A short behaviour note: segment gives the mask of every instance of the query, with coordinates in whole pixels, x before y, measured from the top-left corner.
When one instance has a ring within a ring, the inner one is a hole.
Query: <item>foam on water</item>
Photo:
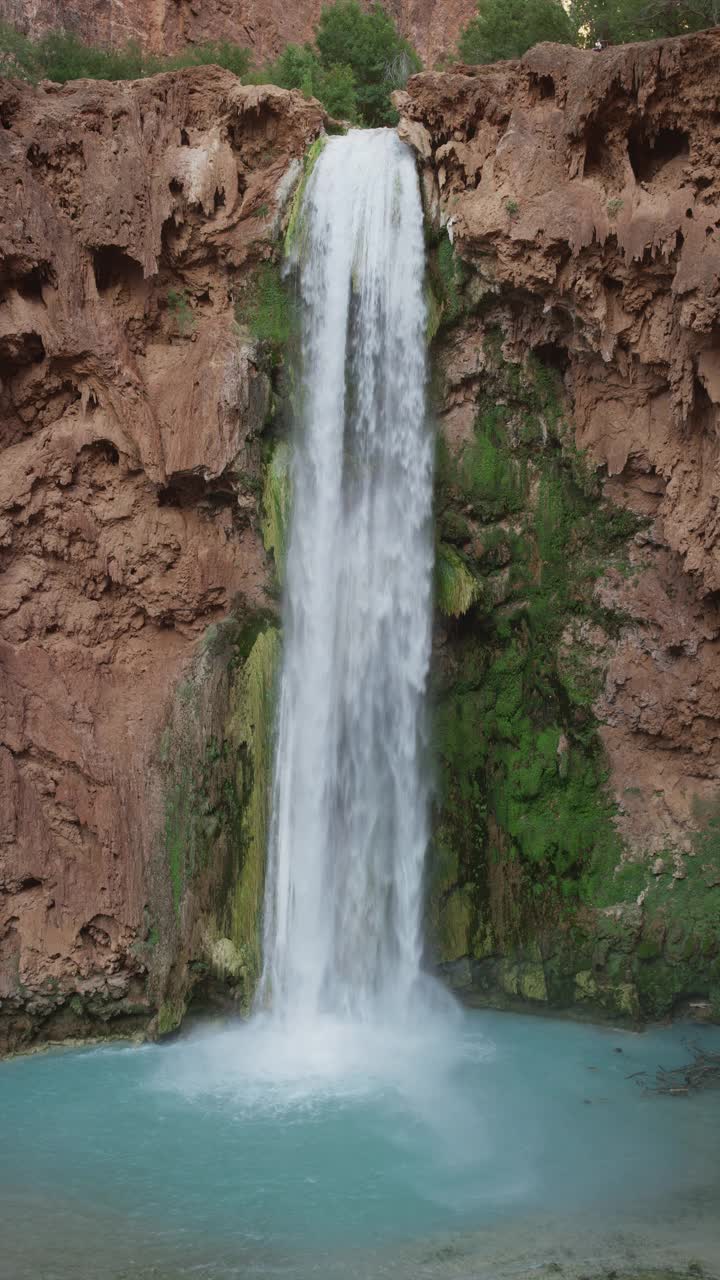
[[[61,1053],[0,1063],[0,1277],[4,1280],[150,1280],[233,1280],[277,1276],[285,1280],[469,1278],[524,1275],[544,1261],[558,1261],[568,1276],[595,1274],[581,1259],[624,1265],[702,1261],[710,1276],[720,1273],[720,1224],[718,1220],[720,1111],[713,1093],[683,1100],[644,1096],[630,1076],[641,1068],[678,1064],[688,1059],[680,1028],[637,1035],[534,1018],[460,1012],[438,1039],[432,1026],[383,1030],[329,1015],[289,1029],[266,1017],[243,1027],[198,1032],[168,1045]],[[720,1034],[710,1028],[699,1033],[708,1045],[720,1044]]]

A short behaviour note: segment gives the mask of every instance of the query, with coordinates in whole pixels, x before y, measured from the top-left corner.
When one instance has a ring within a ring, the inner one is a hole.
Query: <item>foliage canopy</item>
[[[576,27],[560,0],[480,0],[477,15],[462,32],[459,41],[459,54],[463,61],[473,65],[520,57],[527,49],[542,41],[574,43]]]
[[[546,41],[591,46],[598,40],[614,44],[674,36],[704,29],[720,22],[720,0],[572,0],[567,7],[559,0],[478,0],[478,12],[461,33],[458,48],[459,58],[472,65],[519,57],[535,44]]]

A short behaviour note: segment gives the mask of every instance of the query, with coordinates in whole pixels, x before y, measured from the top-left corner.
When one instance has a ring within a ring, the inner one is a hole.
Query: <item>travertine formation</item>
[[[72,990],[97,997],[98,1007],[148,1014],[143,960],[136,947],[148,934],[149,878],[164,823],[157,752],[170,692],[187,667],[197,638],[240,595],[250,607],[266,603],[267,566],[256,519],[260,447],[254,438],[266,415],[271,388],[248,333],[235,320],[234,301],[270,249],[280,212],[299,174],[302,155],[323,126],[321,108],[281,89],[243,88],[231,74],[207,68],[130,84],[85,83],[37,90],[4,82],[0,91],[0,439],[3,454],[0,487],[0,777],[0,1044],[7,1025],[11,1044],[42,1020],[52,1034],[52,1014]]]
[[[635,541],[633,577],[605,579],[599,596],[627,615],[628,623],[612,650],[599,712],[624,834],[636,848],[687,847],[688,827],[697,804],[716,802],[720,772],[720,526],[718,522],[720,386],[720,30],[692,37],[611,49],[601,54],[541,44],[519,62],[415,77],[397,99],[403,115],[401,129],[424,163],[429,206],[449,227],[458,253],[471,265],[483,306],[454,336],[444,357],[447,379],[444,430],[456,443],[470,433],[483,367],[482,335],[496,324],[503,329],[506,355],[519,360],[532,350],[561,371],[579,446],[603,472],[605,496],[652,520]],[[598,640],[608,658],[608,637]]]
[[[325,0],[304,0],[292,6],[277,0],[111,0],[110,4],[97,0],[0,0],[0,19],[11,21],[23,30],[37,35],[59,27],[75,32],[91,43],[120,46],[132,40],[155,53],[166,53],[206,41],[229,41],[251,49],[258,63],[275,56],[289,42],[301,44],[311,40]],[[443,0],[443,4],[427,0],[389,0],[385,7],[428,66],[455,49],[460,30],[476,12],[475,0]]]
[[[228,790],[235,751],[245,760],[268,692],[278,637],[268,624],[277,602],[258,524],[263,454],[258,437],[273,407],[268,364],[243,322],[257,272],[277,253],[274,243],[304,155],[325,124],[320,106],[279,89],[242,87],[228,74],[208,67],[120,85],[0,86],[0,886],[0,1048],[118,1023],[146,1025],[160,1007],[160,1030],[178,1022],[188,985],[175,960],[197,958],[196,933],[210,890],[185,881],[190,843],[206,871],[231,825],[256,852],[231,908],[239,936],[255,929],[261,878],[260,769],[267,776],[269,749],[263,736],[257,769]],[[442,427],[452,446],[470,438],[487,360],[486,333],[499,328],[510,361],[535,353],[560,372],[578,444],[601,471],[606,496],[648,519],[630,547],[632,573],[606,573],[596,594],[623,622],[614,633],[584,632],[606,674],[597,707],[626,846],[668,879],[682,876],[697,804],[716,805],[720,765],[720,564],[717,521],[720,383],[720,32],[594,54],[542,45],[518,63],[415,77],[399,100],[403,131],[421,158],[430,219],[446,223],[473,276],[466,289],[474,301],[442,340]],[[649,947],[640,906],[608,918],[602,965],[616,948]],[[496,958],[512,991],[543,1000],[547,977],[532,946],[522,964]],[[571,999],[593,1001],[599,980],[591,957],[579,973],[569,964]],[[209,939],[219,970],[240,974],[243,962],[226,930]],[[616,974],[612,1010],[638,1011],[632,984]],[[208,626],[231,613],[233,626],[198,645]],[[233,695],[228,682],[251,650],[256,656]],[[190,777],[197,811],[182,808]],[[684,948],[665,932],[657,948]],[[253,834],[241,832],[241,802]]]

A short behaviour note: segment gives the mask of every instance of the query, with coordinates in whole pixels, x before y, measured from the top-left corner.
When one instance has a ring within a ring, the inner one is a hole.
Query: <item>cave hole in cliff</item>
[[[16,96],[4,99],[0,104],[0,125],[7,130],[11,129],[20,106],[19,98]]]
[[[33,331],[17,334],[10,334],[0,340],[0,381],[5,382],[12,378],[21,368],[34,364],[41,363],[45,358],[46,353],[41,336]]]
[[[556,342],[546,342],[533,348],[533,356],[544,366],[554,370],[563,377],[570,363],[569,355],[565,347]]]
[[[531,102],[535,103],[545,100],[555,100],[556,89],[554,80],[552,76],[548,74],[543,75],[536,73],[530,72],[528,80]]]
[[[209,513],[221,508],[234,506],[236,501],[235,490],[229,479],[222,476],[207,480],[202,474],[188,473],[173,476],[166,486],[159,489],[157,496],[158,505],[183,508],[194,507],[202,509]]]
[[[16,286],[18,292],[24,299],[32,301],[42,301],[42,294],[43,286],[47,283],[54,283],[54,274],[47,263],[41,263],[28,272],[24,273],[17,279]]]
[[[25,892],[42,887],[42,880],[32,875],[27,875],[20,880],[18,886],[18,892]]]
[[[710,397],[703,381],[696,375],[693,381],[693,406],[688,417],[688,429],[693,434],[699,434],[714,438],[716,434],[716,427],[717,409]]]
[[[48,283],[56,285],[56,277],[49,263],[45,259],[29,270],[25,270],[10,257],[3,265],[3,269],[0,273],[0,301],[9,291],[14,289],[24,300],[42,302],[42,294],[43,286]]]
[[[102,438],[93,441],[85,445],[80,451],[80,456],[92,458],[96,458],[109,465],[116,466],[119,462],[119,452],[113,442],[106,438]]]
[[[224,189],[216,188],[213,199],[214,207],[214,211],[216,212],[221,208],[225,206],[226,202],[225,193]]]
[[[600,178],[610,182],[615,182],[619,177],[621,168],[618,158],[608,140],[608,131],[598,121],[591,121],[587,128],[585,138],[585,154],[583,170],[583,177]]]
[[[650,137],[641,125],[635,124],[628,133],[628,156],[637,182],[650,182],[672,161],[689,155],[689,135],[684,131],[673,128],[662,128],[654,137]]]
[[[182,128],[180,132],[180,141],[182,146],[190,146],[190,141],[189,136],[186,129]]]
[[[142,266],[121,248],[111,245],[97,247],[93,251],[93,267],[96,285],[100,294],[121,284],[141,285],[144,278]]]

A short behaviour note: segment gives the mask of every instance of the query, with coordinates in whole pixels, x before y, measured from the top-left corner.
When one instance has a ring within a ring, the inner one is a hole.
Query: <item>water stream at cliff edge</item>
[[[355,131],[326,143],[307,185],[294,244],[303,320],[301,412],[293,473],[293,509],[287,561],[286,618],[264,925],[265,964],[260,993],[279,1017],[310,1020],[326,1014],[366,1019],[407,1017],[419,998],[421,881],[427,840],[427,781],[423,761],[424,705],[430,653],[432,550],[432,445],[425,409],[424,223],[413,155],[390,130]]]

